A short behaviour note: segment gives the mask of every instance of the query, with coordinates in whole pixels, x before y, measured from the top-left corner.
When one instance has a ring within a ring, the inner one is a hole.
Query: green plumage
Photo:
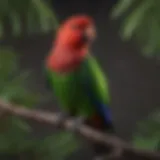
[[[76,116],[80,116],[89,117],[94,114],[94,115],[97,114],[97,108],[93,105],[95,105],[93,101],[91,100],[86,91],[85,86],[89,86],[90,89],[92,89],[92,93],[98,100],[100,102],[107,105],[108,104],[110,100],[109,95],[108,82],[94,57],[90,55],[88,55],[79,68],[75,71],[71,73],[59,74],[61,73],[56,73],[48,69],[46,70],[47,74],[47,79],[49,84],[52,88],[53,92],[59,101],[59,105],[66,111],[71,114]]]

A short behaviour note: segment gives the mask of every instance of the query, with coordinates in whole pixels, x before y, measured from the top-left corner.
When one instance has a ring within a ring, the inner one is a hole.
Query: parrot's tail
[[[90,119],[89,118],[86,122],[86,124],[97,130],[101,132],[114,133],[115,133],[115,131],[113,126],[114,125],[110,123],[106,124],[106,123],[102,117],[97,115],[92,116]],[[106,155],[110,153],[111,152],[111,148],[110,148],[105,145],[97,143],[92,143],[91,146],[92,147],[94,152],[95,152],[96,157],[100,157],[105,154]]]
[[[105,123],[107,122],[103,119],[104,118],[100,116],[96,114],[97,115],[94,115],[86,120],[86,124],[93,128],[102,132],[106,132],[113,133],[114,132],[114,128],[112,123],[111,122]]]

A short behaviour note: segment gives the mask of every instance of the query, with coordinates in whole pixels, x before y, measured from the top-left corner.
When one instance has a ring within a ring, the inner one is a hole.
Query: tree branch
[[[121,156],[125,157],[129,157],[126,159],[130,159],[130,157],[134,157],[149,160],[160,160],[160,153],[151,151],[137,149],[132,147],[131,145],[125,142],[119,138],[115,136],[108,134],[101,133],[97,131],[92,129],[89,127],[85,125],[80,125],[80,126],[76,128],[78,133],[79,133],[86,138],[97,143],[102,143],[114,149],[116,148],[117,149],[121,151]],[[61,127],[70,131],[74,131],[73,130],[75,126],[74,123],[74,119],[69,119],[71,118],[66,119],[62,119],[62,118],[61,114],[55,113],[51,113],[40,110],[27,109],[26,107],[14,105],[4,101],[0,98],[0,111],[5,112],[9,114],[25,118],[36,121],[40,123],[42,122],[45,123],[53,125],[56,127]]]

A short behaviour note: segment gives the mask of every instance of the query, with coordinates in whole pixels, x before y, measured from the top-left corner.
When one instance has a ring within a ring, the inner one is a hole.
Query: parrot
[[[79,117],[75,123],[76,127],[80,121],[83,122],[91,127],[100,131],[107,132],[114,132],[111,113],[110,103],[109,84],[109,80],[105,77],[104,73],[95,57],[91,54],[90,49],[97,36],[96,28],[94,20],[90,16],[86,15],[72,15],[61,23],[56,33],[55,39],[47,56],[45,60],[45,72],[47,85],[56,97],[63,111],[74,117]],[[98,158],[106,152],[103,145],[93,144],[93,148]]]

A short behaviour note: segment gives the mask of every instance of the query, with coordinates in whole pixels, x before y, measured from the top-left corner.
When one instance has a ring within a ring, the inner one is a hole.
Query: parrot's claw
[[[57,113],[57,115],[59,118],[59,123],[63,123],[64,121],[65,119],[66,121],[67,115],[67,114],[60,112],[61,113]],[[58,123],[58,125],[59,125],[59,124]]]
[[[62,112],[58,113],[57,113],[59,117],[63,119],[67,117],[67,114],[66,114]]]
[[[76,132],[78,127],[84,123],[85,118],[83,117],[79,117],[77,118],[76,118],[74,122],[73,131]]]

